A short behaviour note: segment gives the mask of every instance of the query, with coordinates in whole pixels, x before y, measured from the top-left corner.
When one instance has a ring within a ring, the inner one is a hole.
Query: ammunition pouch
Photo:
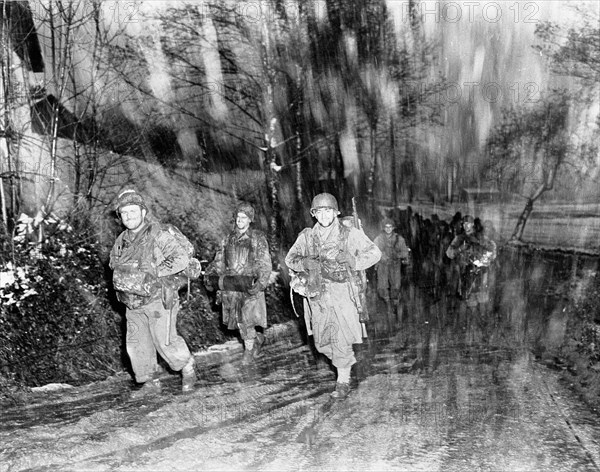
[[[128,309],[135,309],[140,307],[146,304],[150,300],[150,296],[143,296],[137,295],[130,293],[121,291],[117,291],[116,294],[118,300],[125,305]]]
[[[157,280],[149,274],[138,269],[137,266],[131,265],[120,265],[115,267],[113,273],[113,283],[116,291],[128,293],[140,296],[150,296],[152,293],[153,284]]]
[[[341,283],[346,282],[350,280],[350,274],[348,270],[341,270],[331,271],[321,270],[321,276],[326,279],[335,282]],[[354,278],[357,275],[352,274]]]

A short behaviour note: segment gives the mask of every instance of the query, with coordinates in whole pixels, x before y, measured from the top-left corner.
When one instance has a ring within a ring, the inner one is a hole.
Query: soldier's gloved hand
[[[304,258],[303,262],[304,270],[308,271],[308,272],[321,270],[320,269],[320,264],[318,260],[313,256],[309,256]]]
[[[343,251],[340,251],[336,257],[336,261],[340,264],[347,264],[351,269],[355,269],[356,265],[356,260],[354,256],[349,252],[347,250]]]

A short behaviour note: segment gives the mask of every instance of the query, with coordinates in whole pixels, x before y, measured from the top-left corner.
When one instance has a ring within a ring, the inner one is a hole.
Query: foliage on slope
[[[106,273],[100,257],[99,246],[80,220],[75,227],[65,222],[47,219],[38,229],[44,228],[43,242],[31,241],[31,237],[37,238],[40,233],[21,232],[14,241],[4,241],[4,246],[12,246],[10,251],[4,251],[0,266],[0,296],[2,303],[0,310],[0,368],[3,377],[31,386],[51,382],[77,382],[105,377],[109,373],[119,370],[121,365],[122,321],[118,313],[114,310]]]

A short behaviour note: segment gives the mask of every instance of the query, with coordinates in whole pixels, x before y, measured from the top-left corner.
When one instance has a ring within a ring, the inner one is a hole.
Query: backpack
[[[194,247],[187,237],[176,227],[170,224],[161,224],[161,230],[166,231],[174,237],[179,244],[186,252],[189,258],[189,263],[187,267],[178,273],[167,277],[160,277],[161,286],[161,296],[163,305],[165,309],[170,309],[174,306],[178,290],[187,285],[187,299],[190,300],[190,281],[194,279],[198,279],[202,273],[202,269],[200,261],[193,257],[195,251]]]
[[[182,279],[183,284],[182,284],[177,288],[181,288],[192,279],[198,279],[201,274],[202,268],[199,260],[194,257],[195,252],[195,248],[186,236],[176,227],[170,224],[163,224],[162,229],[166,231],[174,237],[179,244],[186,252],[190,260],[188,266],[183,270],[177,274],[175,274],[171,277]]]

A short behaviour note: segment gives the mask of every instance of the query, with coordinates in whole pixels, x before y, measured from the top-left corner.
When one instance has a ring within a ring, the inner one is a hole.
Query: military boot
[[[349,383],[336,382],[336,389],[330,394],[331,398],[335,399],[336,400],[341,400],[345,399],[348,395],[350,390],[350,386]]]
[[[253,351],[251,350],[246,349],[244,352],[242,359],[242,364],[245,365],[250,365],[254,363],[254,358]]]
[[[162,389],[161,382],[159,378],[156,378],[149,380],[143,384],[141,388],[131,393],[131,399],[138,399],[146,397],[160,394]]]
[[[244,344],[245,350],[242,359],[242,365],[249,365],[254,363],[254,353],[255,347],[257,343],[254,339],[245,339]]]
[[[187,363],[182,370],[182,392],[187,393],[192,391],[197,380],[195,370],[195,359],[193,355],[192,355]]]
[[[266,337],[263,333],[257,332],[257,336],[254,343],[254,347],[252,353],[254,359],[259,359],[262,355],[262,346],[264,345]]]

